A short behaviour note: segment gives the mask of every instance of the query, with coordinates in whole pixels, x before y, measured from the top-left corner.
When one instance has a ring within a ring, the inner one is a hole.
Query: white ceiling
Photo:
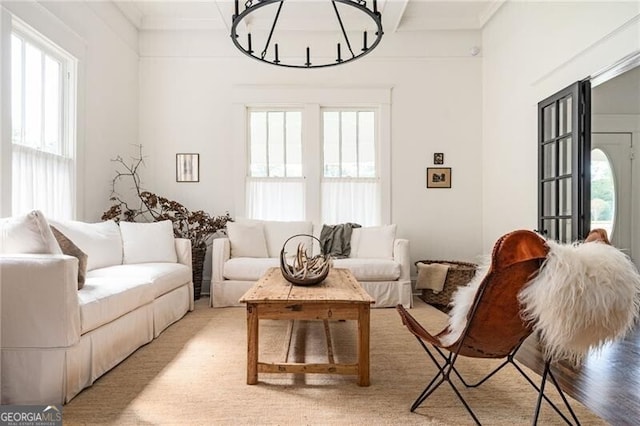
[[[385,32],[440,30],[475,30],[481,28],[506,0],[442,0],[438,1],[426,0],[378,0],[378,8],[382,13]],[[170,1],[158,0],[126,1],[113,1],[135,27],[141,30],[167,30],[230,29],[234,5],[233,0],[176,0]],[[283,6],[283,15],[279,22],[279,27],[284,29],[322,31],[328,22],[335,26],[332,14],[331,19],[321,19],[332,12],[329,0],[287,0],[293,5]],[[240,0],[241,11],[245,0]],[[367,5],[371,7],[371,0]]]
[[[592,114],[632,114],[636,115],[640,114],[640,67],[636,67],[629,71],[594,88],[592,92]]]

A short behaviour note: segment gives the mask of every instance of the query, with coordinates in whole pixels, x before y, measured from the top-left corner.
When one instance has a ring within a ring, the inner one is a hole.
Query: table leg
[[[258,308],[257,305],[248,303],[247,306],[247,384],[256,384],[258,376],[257,367],[258,362],[259,334]]]
[[[366,304],[359,307],[358,324],[358,386],[370,386],[370,350],[369,346],[370,338],[370,305]]]

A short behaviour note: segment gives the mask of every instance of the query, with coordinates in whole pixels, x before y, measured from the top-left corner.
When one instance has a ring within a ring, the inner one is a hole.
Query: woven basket
[[[478,264],[457,261],[435,260],[421,260],[415,262],[416,268],[419,263],[426,264],[431,264],[436,263],[449,265],[449,267],[442,292],[436,293],[429,289],[421,289],[422,293],[419,297],[428,304],[443,306],[447,306],[451,300],[452,295],[458,287],[465,285],[474,277]]]

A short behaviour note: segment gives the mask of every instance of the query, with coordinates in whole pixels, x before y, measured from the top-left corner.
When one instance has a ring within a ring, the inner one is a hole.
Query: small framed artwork
[[[176,156],[176,182],[199,182],[199,154],[195,153],[178,153]]]
[[[433,156],[433,161],[434,165],[440,165],[444,164],[444,153],[434,153]]]
[[[443,167],[439,168],[427,168],[426,179],[426,188],[451,188],[451,168],[446,168]]]

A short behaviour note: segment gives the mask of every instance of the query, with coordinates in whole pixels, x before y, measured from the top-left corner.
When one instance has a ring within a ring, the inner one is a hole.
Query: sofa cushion
[[[93,223],[89,223],[74,221],[60,221],[50,220],[51,224],[76,244],[88,256],[87,267],[89,271],[95,269],[114,265],[118,265],[122,263],[122,242],[120,230],[116,222],[111,220],[103,222]]]
[[[280,256],[280,252],[285,242],[294,235],[301,234],[311,235],[313,230],[312,222],[296,221],[264,221],[264,229],[268,253],[268,257],[272,258],[276,258]],[[289,252],[295,252],[299,242],[303,243],[307,248],[310,255],[312,252],[312,238],[295,238],[290,241],[287,246]]]
[[[77,286],[78,290],[82,289],[85,283],[87,270],[87,264],[88,256],[68,238],[53,226],[50,226],[51,230],[61,249],[63,254],[75,257],[78,259],[78,263]]]
[[[355,228],[352,232],[350,258],[371,259],[393,259],[393,250],[396,233],[396,224],[383,226]]]
[[[149,292],[151,297],[154,299],[192,281],[191,268],[185,265],[177,263],[146,263],[141,264],[117,265],[90,271],[87,278],[113,278],[114,280],[125,279],[133,279],[143,281],[150,284]]]
[[[333,266],[336,268],[344,268],[349,269],[357,280],[362,281],[393,281],[399,279],[401,272],[401,264],[393,260],[383,259],[358,259],[348,258],[346,259],[333,259]]]
[[[177,259],[173,229],[173,223],[169,220],[147,223],[125,222],[120,222],[120,228],[123,244],[123,264],[132,264],[156,262],[165,262],[176,263]]]
[[[78,292],[80,306],[81,332],[83,334],[110,322],[139,307],[152,302],[154,298],[149,281],[143,277],[127,276],[112,276],[92,277],[90,272],[86,280],[84,288]]]
[[[229,222],[227,225],[227,232],[231,248],[231,257],[268,258],[268,253],[263,223],[259,222]]]
[[[279,258],[240,258],[232,258],[225,262],[223,273],[224,278],[229,280],[250,281],[258,281],[270,267],[279,267]]]
[[[0,254],[63,254],[53,234],[45,217],[40,211],[35,210],[27,214],[0,219]]]

